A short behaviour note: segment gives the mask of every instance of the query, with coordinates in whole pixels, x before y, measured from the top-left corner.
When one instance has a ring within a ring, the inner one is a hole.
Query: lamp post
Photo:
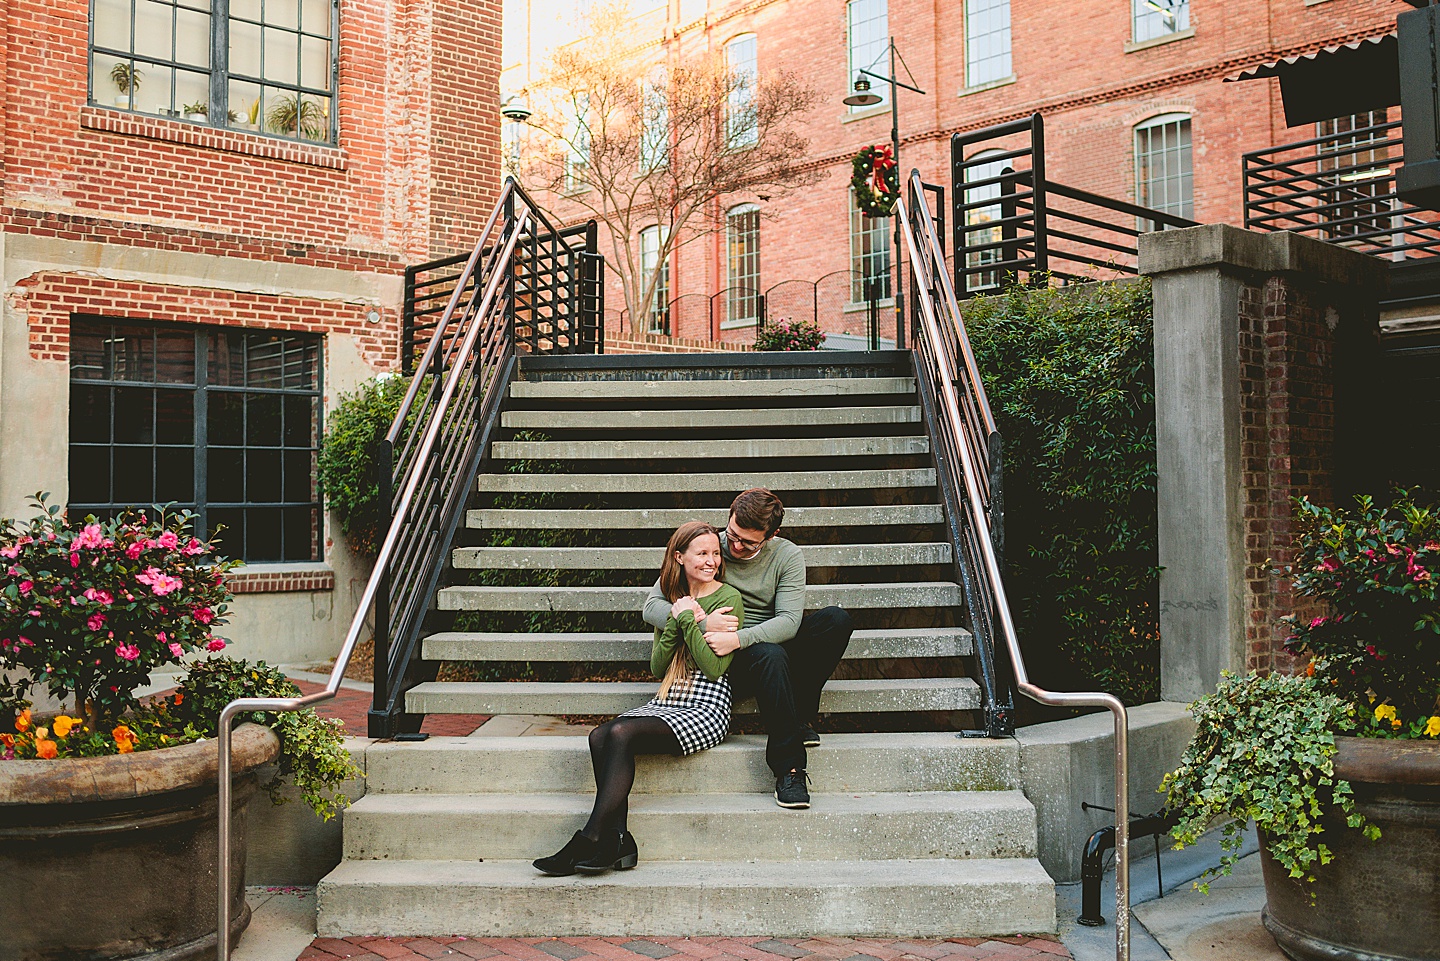
[[[925,96],[926,92],[914,85],[914,78],[899,54],[892,35],[886,42],[890,63],[889,77],[859,67],[853,86],[853,92],[841,101],[848,106],[870,106],[880,103],[883,98],[871,91],[867,76],[890,83],[890,99],[892,122],[891,133],[892,157],[896,166],[898,180],[902,188],[896,202],[903,202],[903,185],[905,181],[900,164],[900,149],[898,129],[898,99],[894,87],[902,87]],[[905,335],[901,281],[902,240],[896,227],[897,220],[891,217],[891,229],[894,237],[895,251],[892,267],[894,301],[896,314],[896,347],[905,349]],[[897,57],[912,83],[900,82],[896,75]]]

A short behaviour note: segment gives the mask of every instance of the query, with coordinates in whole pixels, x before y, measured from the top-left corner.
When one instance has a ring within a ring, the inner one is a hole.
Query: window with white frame
[[[849,194],[850,255],[851,279],[850,303],[855,304],[866,303],[872,295],[878,300],[885,300],[891,297],[891,217],[867,217],[857,208],[853,187]]]
[[[1132,0],[1133,39],[1136,43],[1159,38],[1190,29],[1189,0]]]
[[[760,251],[760,233],[759,206],[752,204],[744,204],[728,210],[726,220],[727,254],[727,285],[725,293],[726,314],[723,326],[736,327],[757,324],[759,317]]]
[[[589,99],[587,95],[577,94],[573,103],[574,113],[565,141],[566,156],[564,165],[565,189],[567,193],[577,193],[589,187],[587,176],[590,157],[591,135],[589,116]]]
[[[752,146],[758,142],[759,134],[755,95],[758,78],[758,44],[755,34],[745,34],[732,39],[725,46],[726,65],[732,84],[728,97],[726,116],[727,143],[732,149]]]
[[[1191,134],[1191,118],[1184,114],[1172,113],[1153,118],[1135,127],[1135,172],[1137,202],[1143,206],[1185,218],[1194,218]]]
[[[90,102],[144,113],[316,142],[334,142],[337,129],[335,103],[337,66],[338,0],[91,0]]]
[[[670,298],[669,269],[668,260],[661,260],[661,248],[667,232],[656,224],[640,231],[640,265],[643,285],[653,284],[654,289],[649,309],[647,330],[651,333],[670,334],[669,302]]]
[[[1390,178],[1392,174],[1387,138],[1388,110],[1383,108],[1317,122],[1315,126],[1317,166],[1325,181],[1335,186],[1320,197],[1321,203],[1333,206],[1321,216],[1329,225],[1325,233],[1332,238],[1353,237],[1393,230],[1390,200],[1382,199],[1391,189]],[[1379,238],[1376,243],[1386,243],[1388,238]]]
[[[888,74],[888,0],[850,0],[847,6],[848,40],[848,59],[851,83],[860,76],[859,69],[867,69],[880,74]],[[866,76],[871,85],[871,92],[881,97],[881,104],[888,104],[891,94],[889,82]],[[851,112],[871,107],[850,107]]]
[[[1007,252],[1005,243],[1005,227],[999,223],[1005,216],[1007,206],[1002,199],[1005,193],[1015,193],[1014,179],[1003,176],[1014,172],[1000,150],[987,150],[976,154],[964,170],[965,183],[974,185],[965,189],[966,225],[977,229],[965,231],[966,268],[977,268],[1014,258],[1013,252]],[[991,289],[1001,286],[1002,270],[966,271],[964,288],[968,291]],[[997,155],[995,160],[984,160],[989,155]],[[985,204],[974,207],[970,204]],[[983,203],[993,200],[993,204]]]
[[[1010,0],[966,0],[965,15],[966,65],[965,83],[969,88],[1009,78],[1012,73]]]
[[[641,83],[640,104],[640,169],[645,172],[665,167],[668,162],[670,142],[667,79],[663,70],[658,70]]]

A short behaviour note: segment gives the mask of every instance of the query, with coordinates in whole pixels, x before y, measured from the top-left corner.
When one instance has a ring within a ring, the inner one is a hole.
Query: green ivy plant
[[[342,393],[334,410],[329,414],[317,461],[317,473],[329,509],[335,513],[352,548],[363,555],[374,556],[379,548],[382,518],[378,484],[378,460],[379,444],[392,424],[410,384],[410,379],[395,375],[382,375],[362,383],[353,393]]]
[[[1331,861],[1332,853],[1322,839],[1325,816],[1334,809],[1350,828],[1363,829],[1367,837],[1377,839],[1381,832],[1355,809],[1351,786],[1334,775],[1335,735],[1355,729],[1354,707],[1311,677],[1275,674],[1238,676],[1225,671],[1216,691],[1190,705],[1198,727],[1177,769],[1165,776],[1159,790],[1167,794],[1167,807],[1180,818],[1171,833],[1178,849],[1196,842],[1217,820],[1226,820],[1221,839],[1222,856],[1219,865],[1206,871],[1196,886],[1208,894],[1208,877],[1230,874],[1240,855],[1244,827],[1252,819],[1264,837],[1270,856],[1294,878],[1313,882],[1315,868]]]

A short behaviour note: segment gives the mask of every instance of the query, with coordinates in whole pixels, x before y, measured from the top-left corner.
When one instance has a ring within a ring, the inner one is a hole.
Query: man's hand
[[[739,618],[728,613],[734,609],[731,605],[717,608],[708,615],[705,620],[705,627],[711,632],[735,632],[739,626]]]
[[[717,656],[723,657],[732,653],[739,649],[740,645],[737,633],[732,631],[707,631],[704,636],[706,643]]]

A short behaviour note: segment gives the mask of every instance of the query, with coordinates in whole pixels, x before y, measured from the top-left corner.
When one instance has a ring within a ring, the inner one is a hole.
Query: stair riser
[[[658,572],[664,549],[655,547],[586,548],[484,547],[456,549],[453,553],[453,565],[460,569],[560,570],[565,569],[638,570]],[[885,545],[810,545],[802,547],[807,568],[937,565],[951,563],[952,553],[950,545],[942,543]]]
[[[638,840],[642,860],[682,860],[703,851],[708,861],[782,860],[811,861],[836,860],[1033,857],[1035,853],[1035,815],[1030,807],[946,812],[828,813],[818,795],[816,806],[807,812],[787,812],[775,807],[755,813],[651,812],[641,797],[631,807],[628,824]],[[369,814],[354,810],[345,812],[344,855],[346,859],[426,860],[465,859],[532,859],[558,850],[585,821],[589,812],[589,798],[581,798],[567,810],[527,811],[521,816],[502,817],[454,812]]]
[[[439,610],[610,612],[638,612],[643,606],[650,588],[561,588],[451,587],[438,592]],[[956,607],[963,603],[958,586],[952,585],[812,585],[806,589],[805,608],[811,611],[839,604],[848,609],[900,609]]]
[[[895,394],[914,394],[916,387],[914,378],[850,377],[830,379],[809,378],[710,380],[600,380],[578,381],[517,381],[511,385],[510,396],[516,399],[552,399],[573,400],[671,398],[694,399],[713,397],[817,397]]]
[[[659,430],[728,429],[739,437],[756,428],[907,424],[919,423],[921,419],[919,407],[864,406],[825,408],[776,408],[756,410],[663,410],[598,411],[592,410],[510,410],[502,415],[502,426],[507,428],[549,431],[560,430]]]
[[[448,742],[436,740],[418,744],[376,744],[367,753],[367,793],[511,794],[521,785],[526,792],[587,793],[595,788],[588,746],[585,738],[471,738]],[[812,792],[1011,790],[1019,784],[1018,751],[1013,741],[965,740],[943,733],[826,738],[821,747],[809,750]],[[646,756],[638,758],[634,793],[684,795],[774,791],[774,777],[764,762],[764,737],[739,735],[710,750],[685,758]]]
[[[546,640],[521,634],[505,635],[479,640],[457,634],[453,635],[433,635],[423,641],[423,655],[427,660],[476,661],[610,662],[615,661],[648,662],[652,644],[652,635],[591,635],[575,640]],[[845,653],[845,660],[893,658],[969,656],[973,652],[972,638],[966,633],[930,636],[893,636],[883,631],[856,631]]]
[[[702,520],[722,528],[728,521],[728,508],[660,508],[631,510],[554,510],[498,509],[471,510],[467,512],[467,527],[478,529],[534,530],[672,530],[689,520]],[[871,527],[893,525],[935,525],[943,522],[943,511],[938,504],[888,505],[868,507],[799,507],[785,510],[783,532],[809,528]]]
[[[929,452],[928,439],[922,436],[902,437],[804,438],[646,441],[642,440],[493,442],[491,455],[498,460],[545,460],[686,459],[725,460],[759,458],[890,456],[922,455]]]

